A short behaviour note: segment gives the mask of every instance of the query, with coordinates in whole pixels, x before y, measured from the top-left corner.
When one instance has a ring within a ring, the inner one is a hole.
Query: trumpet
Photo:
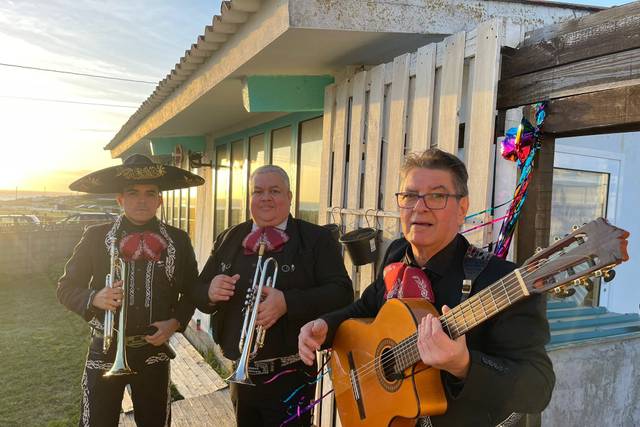
[[[121,259],[116,258],[116,244],[115,239],[112,242],[110,250],[110,270],[105,279],[105,288],[112,288],[115,281],[116,268],[120,268],[121,277],[124,277],[124,264]],[[113,340],[114,324],[114,312],[110,310],[105,311],[103,326],[103,353],[107,353]]]
[[[117,331],[117,346],[116,355],[111,369],[102,375],[106,377],[136,374],[129,366],[126,357],[126,340],[125,333],[126,323],[127,299],[128,289],[126,277],[126,264],[122,259],[115,256],[115,239],[111,246],[110,261],[110,271],[106,278],[106,282],[105,286],[112,288],[115,281],[115,273],[117,267],[123,282],[123,295],[122,304],[119,311],[118,324],[117,330],[114,326],[114,312],[110,310],[105,311],[103,338],[103,352],[107,353],[112,343],[114,331]]]
[[[237,367],[233,374],[226,381],[242,384],[254,385],[248,374],[248,367],[250,359],[254,358],[259,349],[263,347],[266,333],[265,327],[255,325],[263,287],[275,287],[277,277],[278,265],[277,261],[271,257],[262,262],[262,258],[265,251],[265,243],[260,243],[255,271],[252,286],[247,292],[245,303],[245,313],[239,343],[239,348],[241,355],[236,363]],[[269,264],[273,264],[273,273],[268,277],[267,274]],[[253,346],[253,352],[249,352]]]

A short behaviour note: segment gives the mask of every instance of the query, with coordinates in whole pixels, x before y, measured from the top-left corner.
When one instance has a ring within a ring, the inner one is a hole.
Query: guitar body
[[[437,310],[430,304],[422,299],[391,299],[385,303],[375,319],[350,319],[342,323],[338,329],[333,342],[333,352],[330,360],[335,397],[342,425],[346,427],[357,426],[394,426],[415,425],[415,417],[442,414],[446,411],[447,403],[438,369],[428,367],[420,362],[404,371],[404,378],[397,378],[385,371],[383,361],[393,360],[388,349],[416,332],[420,320],[429,313],[438,316]],[[358,391],[352,385],[354,377]],[[355,368],[357,375],[349,371]]]

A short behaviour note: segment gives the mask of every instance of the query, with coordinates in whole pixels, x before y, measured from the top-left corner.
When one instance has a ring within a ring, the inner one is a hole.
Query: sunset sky
[[[179,1],[129,0],[0,0],[0,123],[2,127],[0,146],[3,150],[3,164],[0,170],[0,189],[66,191],[69,183],[84,173],[118,163],[103,148],[154,88],[156,83],[164,77],[220,10],[220,0],[183,0]],[[33,70],[24,67],[42,68],[152,82],[127,82]],[[576,1],[572,2],[608,6],[626,1]]]
[[[16,1],[0,0],[0,114],[3,165],[0,169],[0,189],[7,189],[65,191],[69,183],[85,172],[118,163],[103,148],[142,102],[154,89],[157,82],[162,79],[220,10],[220,1],[139,1],[66,0]],[[43,68],[153,82],[154,84],[127,82],[32,70],[15,66]]]

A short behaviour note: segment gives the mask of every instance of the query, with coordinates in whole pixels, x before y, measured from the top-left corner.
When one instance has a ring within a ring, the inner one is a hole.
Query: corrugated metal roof
[[[165,100],[169,95],[195,72],[202,64],[208,60],[215,51],[220,49],[230,36],[236,33],[241,25],[247,21],[250,15],[260,10],[261,0],[232,0],[222,2],[220,15],[215,15],[212,20],[212,24],[205,27],[203,34],[198,36],[196,41],[184,54],[165,78],[159,82],[155,89],[106,146],[105,149],[112,149],[123,138],[145,117]]]

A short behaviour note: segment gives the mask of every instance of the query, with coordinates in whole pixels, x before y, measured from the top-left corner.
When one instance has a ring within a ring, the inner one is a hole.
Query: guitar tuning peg
[[[583,285],[585,289],[590,292],[593,288],[594,284],[592,279],[588,278],[586,278],[583,280],[582,287]]]
[[[567,288],[563,286],[554,289],[554,295],[559,298],[566,298],[572,296],[576,292],[574,288]]]
[[[573,225],[572,227],[572,231],[575,231],[579,229],[580,227],[577,225]]]
[[[603,277],[605,282],[609,282],[613,280],[614,279],[616,274],[615,270],[611,269],[605,272],[604,271]]]
[[[541,247],[536,247],[535,252],[536,253],[538,253],[542,251],[544,249]]]
[[[562,239],[561,238],[560,236],[555,236],[554,238],[554,242],[556,242]]]

